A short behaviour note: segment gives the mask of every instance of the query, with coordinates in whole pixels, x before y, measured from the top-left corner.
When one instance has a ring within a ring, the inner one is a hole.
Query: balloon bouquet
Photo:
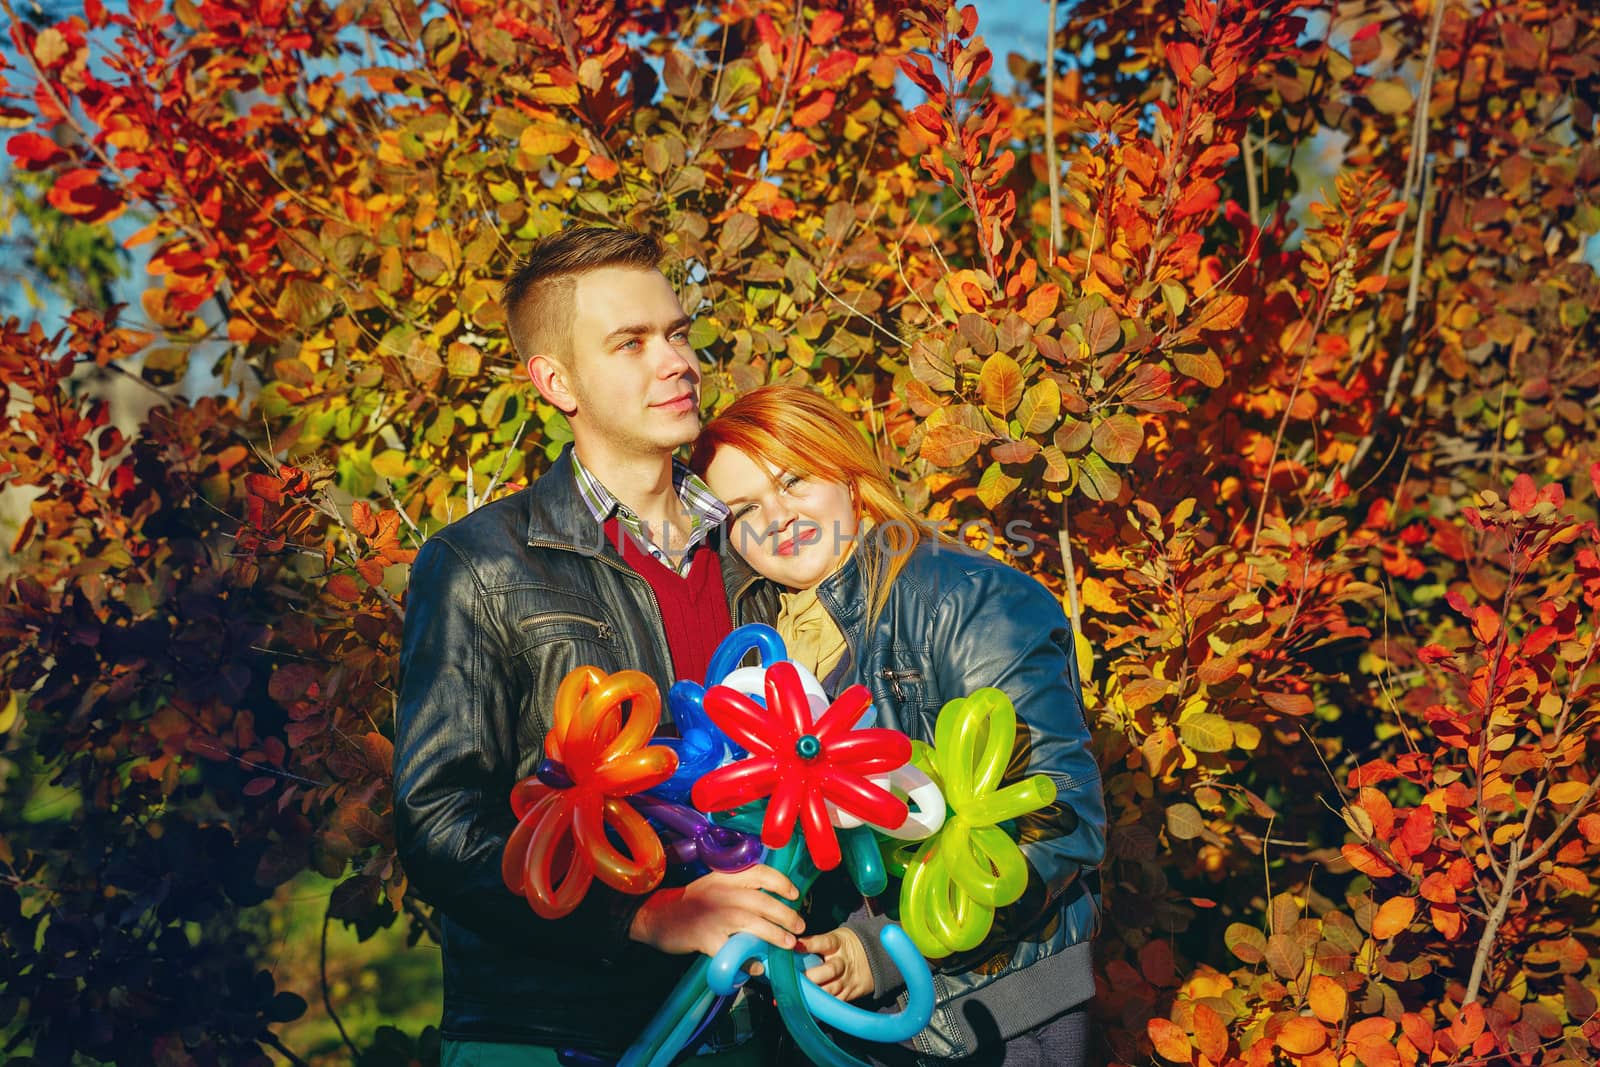
[[[662,883],[669,863],[690,873],[739,870],[763,861],[792,880],[803,899],[822,872],[844,865],[864,898],[884,893],[891,873],[901,878],[900,921],[879,933],[885,950],[906,981],[906,1005],[895,1013],[867,1012],[827,994],[803,975],[816,959],[738,933],[713,957],[699,957],[621,1060],[622,1067],[664,1067],[697,1040],[746,979],[750,962],[761,961],[783,1021],[806,1057],[827,1067],[866,1067],[839,1047],[818,1022],[865,1041],[905,1042],[929,1023],[936,999],[927,960],[974,948],[989,934],[996,909],[1020,898],[1029,873],[1021,851],[1001,824],[1054,801],[1055,785],[1043,774],[1000,788],[1015,737],[1015,711],[1005,694],[991,687],[948,703],[938,716],[933,747],[873,725],[877,716],[866,687],[852,685],[831,702],[811,673],[789,661],[782,640],[769,626],[752,625],[733,630],[713,655],[704,686],[682,679],[667,694],[678,737],[655,737],[662,709],[656,684],[641,672],[578,667],[559,686],[543,763],[511,792],[517,823],[503,854],[503,880],[543,918],[560,918],[575,909],[595,879],[624,893],[646,894]],[[739,666],[751,651],[759,654],[760,666]]]

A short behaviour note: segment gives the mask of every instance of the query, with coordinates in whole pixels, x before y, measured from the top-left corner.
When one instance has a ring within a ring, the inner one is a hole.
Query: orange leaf
[[[931,428],[924,437],[919,452],[920,456],[941,467],[954,467],[963,464],[975,454],[981,442],[978,433],[967,426],[954,424],[945,424]]]
[[[834,38],[844,22],[844,15],[834,10],[824,10],[817,15],[810,28],[809,37],[812,44],[819,46],[825,45]]]
[[[1402,1062],[1396,1048],[1386,1040],[1369,1039],[1360,1041],[1352,1041],[1348,1043],[1363,1067],[1402,1067]]]
[[[1060,290],[1055,284],[1046,284],[1031,292],[1021,313],[1022,318],[1031,325],[1036,325],[1045,318],[1053,314],[1059,302]]]
[[[1324,1022],[1335,1024],[1343,1020],[1347,1010],[1348,1000],[1346,990],[1332,979],[1324,975],[1314,975],[1311,980],[1308,992],[1308,1003],[1315,1015]]]
[[[1179,83],[1185,86],[1190,85],[1194,68],[1199,64],[1201,57],[1199,48],[1191,42],[1177,42],[1167,46],[1166,55],[1169,63]]]
[[[1482,644],[1487,645],[1493,644],[1500,631],[1501,620],[1499,615],[1493,607],[1485,604],[1479,606],[1474,610],[1472,624],[1472,631],[1474,635]]]
[[[1220,331],[1233,329],[1241,323],[1248,305],[1248,300],[1245,296],[1229,293],[1225,293],[1217,296],[1208,303],[1195,325],[1197,329]]]
[[[338,574],[329,578],[326,585],[327,591],[336,598],[348,602],[354,602],[359,600],[361,596],[361,591],[360,587],[352,576],[345,574]]]
[[[1364,845],[1346,844],[1341,849],[1343,856],[1359,872],[1375,878],[1392,876],[1397,872],[1374,850]]]
[[[1485,1030],[1485,1015],[1482,1005],[1476,1002],[1465,1005],[1449,1027],[1450,1035],[1455,1041],[1458,1047],[1464,1048],[1472,1044]]]
[[[618,173],[619,167],[614,161],[603,156],[590,155],[584,165],[589,174],[598,181],[608,181]]]
[[[1413,897],[1394,897],[1384,902],[1373,921],[1371,933],[1373,937],[1379,940],[1385,940],[1395,936],[1407,927],[1415,916],[1416,902]]]
[[[1202,1054],[1215,1063],[1220,1063],[1226,1055],[1229,1045],[1229,1035],[1220,1017],[1215,1010],[1202,1003],[1195,1006],[1193,1019],[1195,1035],[1195,1042]]]
[[[1158,1017],[1150,1019],[1147,1025],[1147,1031],[1158,1054],[1164,1058],[1179,1063],[1191,1063],[1193,1059],[1193,1050],[1183,1029],[1168,1019]]]
[[[797,128],[805,128],[816,124],[828,116],[833,109],[837,94],[832,90],[825,90],[810,99],[807,103],[796,108],[791,117],[792,125]]]
[[[1276,1041],[1276,1046],[1292,1055],[1309,1055],[1321,1049],[1327,1042],[1327,1032],[1322,1023],[1313,1018],[1301,1016],[1292,1019],[1279,1031]]]
[[[1371,1016],[1352,1023],[1346,1034],[1347,1041],[1354,1043],[1374,1040],[1388,1042],[1394,1035],[1396,1028],[1395,1020],[1382,1016]]]

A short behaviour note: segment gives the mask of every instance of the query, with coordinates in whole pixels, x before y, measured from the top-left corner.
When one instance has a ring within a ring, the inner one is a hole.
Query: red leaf
[[[361,590],[354,578],[346,574],[338,574],[329,578],[326,587],[327,591],[336,598],[348,602],[354,602],[359,600],[361,596]]]
[[[1173,218],[1183,218],[1190,215],[1212,212],[1220,201],[1220,188],[1215,182],[1203,181],[1196,184],[1178,200],[1173,209]],[[1209,326],[1207,328],[1218,329],[1223,327]]]
[[[934,73],[931,63],[925,55],[913,54],[903,58],[900,62],[901,69],[913,83],[936,100],[942,100],[944,90]]]
[[[1167,47],[1167,59],[1179,83],[1185,86],[1191,85],[1193,69],[1199,64],[1201,57],[1199,48],[1191,42],[1176,42]]]
[[[839,83],[849,76],[855,68],[857,57],[854,53],[842,50],[833,53],[821,61],[816,68],[815,80],[827,83]]]
[[[1527,514],[1538,504],[1538,493],[1532,476],[1526,473],[1521,473],[1516,478],[1509,494],[1508,501],[1513,510],[1522,516]]]
[[[25,132],[11,137],[7,144],[7,150],[24,169],[32,171],[41,170],[67,160],[70,156],[53,141],[37,133]]]
[[[273,787],[277,780],[270,776],[259,776],[252,779],[245,784],[242,790],[244,795],[252,797],[258,796],[268,791]]]
[[[68,172],[56,180],[47,195],[48,202],[59,211],[86,223],[109,221],[121,213],[124,206],[116,191],[100,182],[97,173],[86,168]]]

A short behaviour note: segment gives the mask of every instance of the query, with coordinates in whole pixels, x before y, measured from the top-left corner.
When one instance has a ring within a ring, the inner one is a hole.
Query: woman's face
[[[761,575],[792,589],[810,588],[832,573],[849,550],[858,532],[856,509],[848,486],[842,482],[799,476],[726,445],[715,451],[704,478],[715,494],[729,506],[732,516],[731,531],[734,547]]]

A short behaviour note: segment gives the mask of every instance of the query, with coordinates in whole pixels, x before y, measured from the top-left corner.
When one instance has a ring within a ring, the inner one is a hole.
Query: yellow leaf
[[[1413,106],[1413,96],[1411,90],[1404,82],[1396,80],[1374,82],[1368,89],[1368,98],[1379,112],[1391,115],[1403,113],[1411,110]]]
[[[1588,788],[1586,783],[1575,781],[1566,781],[1558,784],[1549,791],[1548,797],[1551,802],[1559,806],[1568,806],[1580,800]]]
[[[19,709],[19,701],[16,691],[11,691],[6,705],[0,712],[0,735],[9,732],[18,717]]]

